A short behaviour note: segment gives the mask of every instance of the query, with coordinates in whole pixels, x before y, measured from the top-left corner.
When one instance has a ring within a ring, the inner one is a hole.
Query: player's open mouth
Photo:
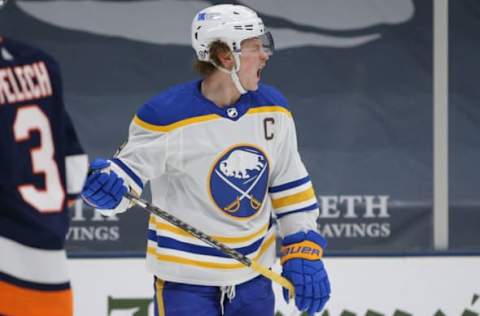
[[[257,78],[260,79],[262,70],[262,68],[259,68],[257,71]]]

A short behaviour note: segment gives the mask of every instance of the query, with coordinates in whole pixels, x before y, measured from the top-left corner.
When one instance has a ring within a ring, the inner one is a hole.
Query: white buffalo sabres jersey
[[[150,181],[153,204],[170,213],[263,265],[270,266],[275,260],[275,228],[272,224],[272,215],[278,218],[282,234],[289,234],[302,230],[316,230],[316,219],[318,215],[317,201],[307,172],[298,154],[294,122],[283,96],[272,87],[260,85],[258,91],[245,93],[233,106],[219,108],[200,93],[200,80],[175,87],[155,97],[141,108],[131,123],[128,141],[113,160],[112,168],[126,180],[132,190],[140,193],[145,182]],[[219,286],[242,283],[256,276],[256,272],[152,214],[149,222],[147,264],[156,276],[167,281]]]

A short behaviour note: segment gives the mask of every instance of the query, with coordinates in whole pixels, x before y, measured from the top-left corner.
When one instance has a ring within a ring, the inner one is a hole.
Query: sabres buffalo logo
[[[269,174],[269,162],[264,152],[258,148],[251,145],[237,145],[227,150],[217,158],[211,169],[209,180],[209,192],[216,206],[224,212],[232,216],[240,218],[247,218],[252,216],[260,210],[267,191],[267,187]]]

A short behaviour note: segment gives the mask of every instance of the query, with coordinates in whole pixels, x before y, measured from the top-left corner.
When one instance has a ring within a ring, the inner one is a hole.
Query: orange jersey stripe
[[[50,316],[73,316],[73,299],[71,289],[67,289],[58,291],[45,291],[22,288],[0,280],[0,291],[1,295],[0,304],[0,315],[18,315],[41,316],[49,315]]]

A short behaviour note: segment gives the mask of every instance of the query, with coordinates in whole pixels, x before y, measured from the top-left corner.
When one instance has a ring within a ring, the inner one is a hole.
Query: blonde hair
[[[227,44],[221,41],[213,41],[209,46],[209,55],[213,62],[218,65],[222,65],[220,60],[217,56],[221,53],[225,53],[231,51]],[[206,77],[210,75],[218,69],[211,62],[201,61],[197,59],[194,62],[193,67],[195,71],[204,77]]]

